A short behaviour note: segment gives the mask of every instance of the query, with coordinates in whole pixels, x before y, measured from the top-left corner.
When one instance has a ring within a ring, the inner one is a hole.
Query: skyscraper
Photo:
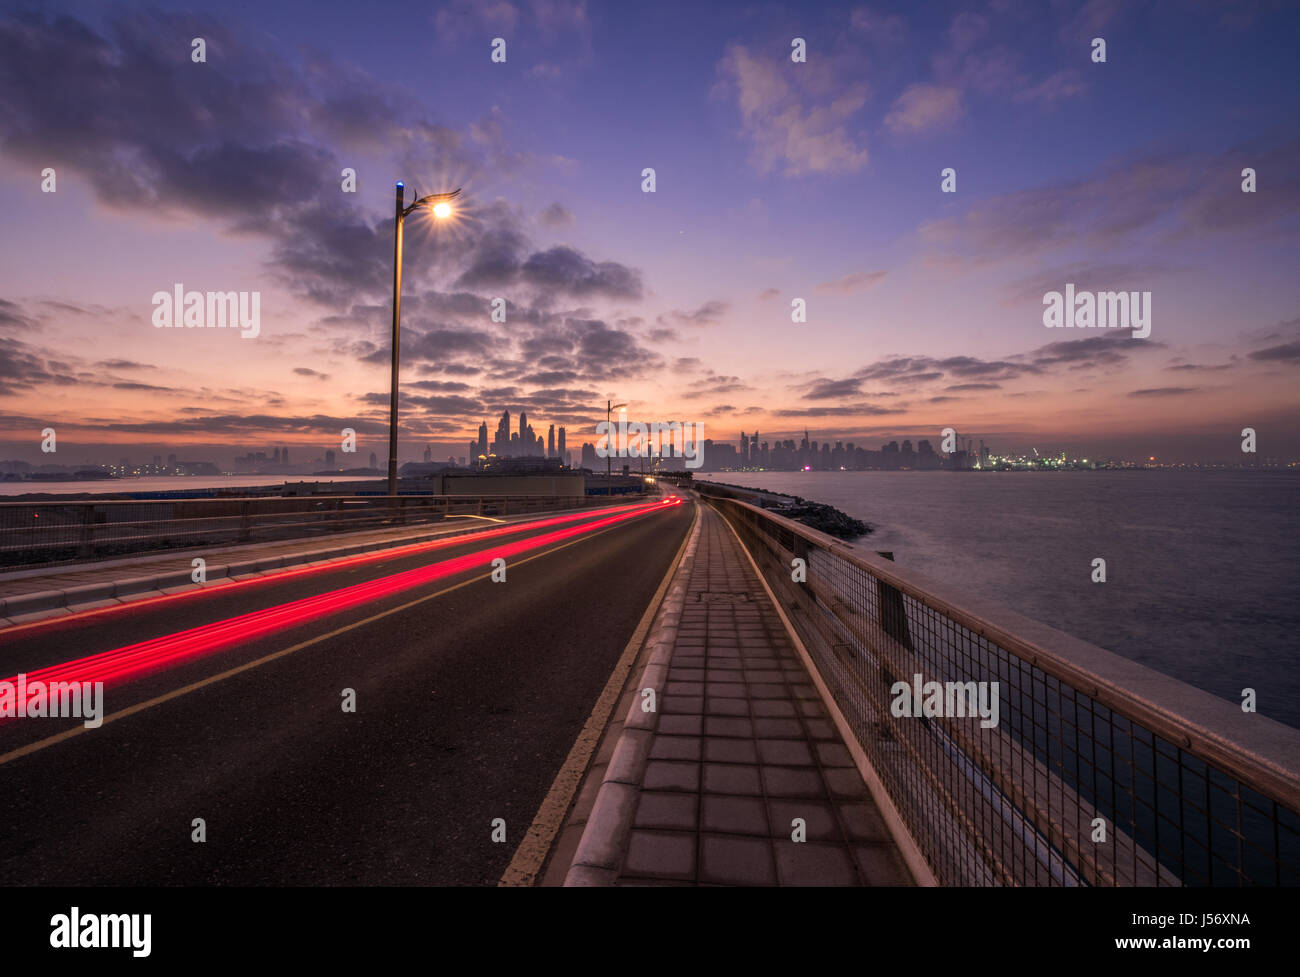
[[[547,446],[546,457],[550,458],[556,456],[556,427],[552,423],[549,428]]]
[[[558,428],[557,452],[565,465],[569,463],[566,447],[566,430],[564,426]]]
[[[510,425],[510,412],[504,409],[499,420],[492,451],[499,456],[504,456],[510,453],[511,436]]]

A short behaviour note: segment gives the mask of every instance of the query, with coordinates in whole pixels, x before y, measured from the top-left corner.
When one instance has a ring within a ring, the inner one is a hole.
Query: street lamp
[[[612,478],[611,467],[612,445],[612,431],[610,427],[610,417],[612,410],[617,409],[622,412],[626,411],[627,404],[612,405],[612,401],[607,400],[607,424],[606,428],[607,438],[607,496],[612,497]]]
[[[396,208],[394,266],[394,290],[392,332],[392,354],[389,453],[387,495],[394,498],[397,493],[398,384],[402,253],[404,220],[412,211],[426,206],[437,219],[445,219],[451,216],[452,208],[449,202],[461,193],[460,187],[451,192],[427,195],[404,208],[404,183],[399,180],[396,184]]]

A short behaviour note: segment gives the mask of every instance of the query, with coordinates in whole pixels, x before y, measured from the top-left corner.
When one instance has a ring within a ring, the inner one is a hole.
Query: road
[[[173,599],[0,635],[1,679],[248,615],[234,630],[258,636],[200,650],[170,638],[143,673],[121,664],[122,652],[109,657],[104,713],[139,710],[89,730],[77,719],[0,719],[0,885],[288,885],[495,884],[502,874],[676,553],[691,522],[690,504],[630,508],[621,522],[607,510],[490,539],[472,538],[436,548]],[[408,587],[350,604],[333,596],[267,625],[267,610],[402,575]],[[488,558],[506,552],[506,582],[492,582]],[[492,821],[505,819],[506,842],[492,842]],[[342,709],[344,689],[355,690],[356,712]],[[206,842],[191,840],[197,818],[205,822]],[[441,577],[409,584],[435,564]]]

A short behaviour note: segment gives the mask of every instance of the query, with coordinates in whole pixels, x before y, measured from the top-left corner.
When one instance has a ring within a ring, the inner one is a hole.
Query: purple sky
[[[0,27],[0,457],[72,463],[171,453],[220,461],[278,445],[319,457],[347,426],[360,432],[360,457],[386,450],[394,180],[422,193],[464,186],[464,206],[444,225],[418,213],[407,220],[403,302],[403,457],[462,455],[481,421],[526,409],[533,425],[566,424],[571,449],[590,439],[607,397],[630,402],[632,417],[697,421],[718,441],[758,429],[765,440],[811,435],[874,445],[894,437],[935,438],[949,426],[1003,448],[1184,460],[1240,460],[1240,429],[1256,428],[1262,456],[1300,458],[1300,93],[1293,49],[1300,13],[1284,3],[1001,2],[947,5],[651,4],[491,0],[478,3],[220,3],[6,5]],[[1151,292],[1151,336],[1140,340],[1117,330],[1044,328],[1043,295],[1070,282],[1080,290]],[[187,289],[261,292],[261,333],[153,327],[151,297],[181,282]],[[39,452],[44,427],[58,430],[58,457]],[[341,192],[343,167],[356,169],[357,193]],[[1242,193],[1242,168],[1256,170],[1258,192]],[[955,169],[957,193],[939,192],[944,168]],[[491,321],[492,298],[507,300],[507,322]],[[492,38],[506,39],[506,63],[491,62]],[[207,63],[191,61],[192,38],[205,38]],[[806,39],[807,62],[790,60],[794,37]],[[656,193],[642,193],[643,168],[656,169]],[[1107,41],[1106,63],[1091,60],[1094,37]],[[806,300],[807,322],[790,321],[795,298]],[[45,168],[56,170],[57,192],[41,192]]]

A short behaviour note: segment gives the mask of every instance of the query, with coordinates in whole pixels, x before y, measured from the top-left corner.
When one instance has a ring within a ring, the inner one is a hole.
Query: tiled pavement
[[[616,884],[857,885],[909,884],[911,880],[880,814],[747,557],[720,516],[704,504],[695,559],[680,569],[689,579],[661,700]],[[806,842],[791,839],[797,817],[806,823]]]

